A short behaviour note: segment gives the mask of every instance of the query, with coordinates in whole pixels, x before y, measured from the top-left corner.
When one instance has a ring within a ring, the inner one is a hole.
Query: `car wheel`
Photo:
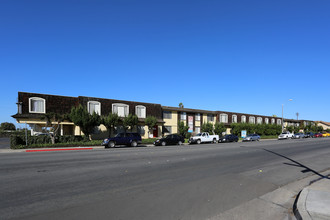
[[[238,142],[238,139],[236,139],[235,142]]]
[[[217,141],[215,137],[213,140],[213,143],[217,143]]]
[[[180,142],[179,140],[178,145],[182,145],[183,144],[181,140]]]
[[[110,147],[115,147],[115,142],[114,141],[110,141],[108,145]]]
[[[201,144],[201,140],[199,138],[197,141],[197,144]]]
[[[132,147],[136,147],[137,146],[137,142],[136,141],[132,141],[131,144]]]
[[[161,144],[162,146],[166,146],[166,142],[164,140]]]

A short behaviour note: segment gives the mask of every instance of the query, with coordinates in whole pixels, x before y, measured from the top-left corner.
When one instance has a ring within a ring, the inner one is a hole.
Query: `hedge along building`
[[[22,92],[18,92],[18,100],[17,104],[18,108],[17,114],[11,116],[16,119],[18,123],[27,123],[31,128],[31,136],[43,131],[46,126],[46,122],[43,118],[46,113],[56,113],[62,115],[69,114],[72,108],[81,105],[86,108],[91,113],[95,112],[102,116],[106,116],[110,113],[117,113],[122,119],[129,114],[137,114],[139,122],[137,126],[132,130],[135,132],[139,132],[143,138],[148,138],[148,128],[144,123],[146,116],[155,116],[158,122],[151,132],[152,136],[157,137],[162,134],[162,127],[164,123],[162,119],[162,109],[160,104],[156,104],[137,102],[109,99],[98,98],[81,96],[77,97],[72,97],[52,95]],[[82,135],[80,128],[69,121],[64,121],[60,123],[59,135]],[[97,132],[99,136],[103,137],[109,135],[104,125],[100,125]],[[122,129],[119,125],[117,131],[122,131]]]

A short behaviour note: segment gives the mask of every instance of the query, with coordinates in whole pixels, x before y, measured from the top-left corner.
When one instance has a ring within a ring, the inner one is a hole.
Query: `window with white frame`
[[[232,123],[237,123],[237,115],[232,115]]]
[[[228,115],[226,114],[220,114],[220,123],[228,123]]]
[[[255,124],[255,117],[251,116],[249,118],[249,123],[254,124]]]
[[[45,99],[37,97],[31,97],[33,98],[29,98],[29,112],[32,113],[46,113],[46,103]]]
[[[241,116],[241,123],[246,123],[246,116],[242,115],[244,116]]]
[[[265,124],[269,124],[269,119],[267,118],[265,118]]]
[[[139,118],[146,118],[146,107],[141,105],[139,105],[135,107],[136,113],[136,114],[138,117]]]
[[[277,119],[277,124],[280,125],[281,123],[281,119]]]
[[[112,104],[112,113],[115,113],[119,115],[117,116],[124,117],[128,116],[129,112],[129,106],[127,104],[119,103],[114,103],[116,104]]]
[[[96,101],[89,101],[87,104],[87,108],[89,113],[92,114],[93,114],[94,111],[96,114],[101,115],[101,103]]]
[[[172,119],[172,112],[170,111],[163,111],[163,118],[166,119]]]
[[[196,113],[195,115],[195,119],[196,121],[200,121],[200,113]]]
[[[207,121],[209,122],[213,122],[214,121],[214,117],[213,114],[208,114],[207,117]]]
[[[257,124],[262,124],[262,117],[257,117]]]
[[[195,131],[196,133],[200,133],[201,131],[200,127],[195,127]]]
[[[182,112],[180,116],[181,121],[182,120],[186,120],[186,112]]]
[[[275,119],[273,117],[271,120],[271,124],[275,124]]]

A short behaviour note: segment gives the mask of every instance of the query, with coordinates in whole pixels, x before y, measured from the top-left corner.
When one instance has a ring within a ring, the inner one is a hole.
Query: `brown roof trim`
[[[204,110],[196,109],[183,108],[175,107],[165,106],[161,106],[163,110],[176,111],[186,112],[201,113],[213,114],[217,114],[217,112],[215,111]]]

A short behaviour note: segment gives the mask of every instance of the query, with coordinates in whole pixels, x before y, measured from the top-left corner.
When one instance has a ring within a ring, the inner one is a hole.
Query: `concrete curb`
[[[323,220],[330,219],[330,180],[325,178],[321,178],[314,182],[310,185],[305,187],[300,193],[297,199],[296,206],[296,210],[294,210],[295,215],[297,219],[310,220],[314,219],[315,220]]]
[[[297,201],[296,210],[294,212],[297,219],[299,220],[303,219],[304,220],[310,220],[312,219],[310,215],[308,213],[306,209],[306,202],[307,196],[309,191],[307,187],[300,192],[298,199],[297,197]]]

